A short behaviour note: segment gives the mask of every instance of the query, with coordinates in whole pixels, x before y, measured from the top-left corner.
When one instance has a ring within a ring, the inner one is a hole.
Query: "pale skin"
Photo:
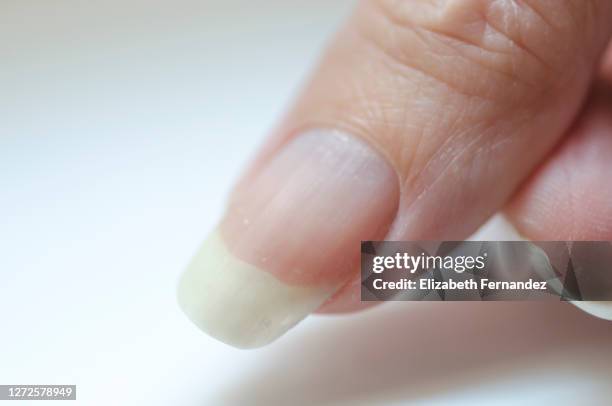
[[[534,240],[612,240],[612,46],[612,2],[608,0],[362,0],[328,47],[300,95],[237,184],[217,231],[231,256],[272,275],[287,286],[334,287],[334,292],[317,311],[322,312],[349,312],[366,307],[360,302],[359,247],[360,240],[459,240],[467,238],[494,214],[502,210],[523,237]],[[322,136],[320,129],[339,131],[350,136]],[[208,316],[211,304],[205,304],[201,313]],[[282,320],[299,320],[276,315]],[[251,300],[255,309],[260,300]],[[197,302],[193,308],[200,314]]]
[[[394,239],[465,238],[495,212],[504,209],[518,230],[529,239],[612,239],[612,51],[604,57],[612,28],[612,2],[605,0],[526,0],[520,1],[456,0],[441,1],[409,0],[401,1],[363,1],[329,47],[298,100],[245,175],[248,180],[288,139],[305,127],[336,127],[366,139],[390,161],[400,180],[400,204],[389,233]],[[325,312],[351,311],[359,308],[359,275],[321,308]],[[433,208],[426,200],[451,196],[452,207]],[[447,156],[454,157],[449,171]]]

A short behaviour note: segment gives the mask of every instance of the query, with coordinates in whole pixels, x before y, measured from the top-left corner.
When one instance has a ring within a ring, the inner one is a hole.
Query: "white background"
[[[350,317],[311,317],[278,342],[258,351],[240,351],[218,343],[198,331],[179,311],[174,298],[177,276],[220,215],[233,180],[290,100],[330,34],[350,9],[351,1],[170,1],[150,0],[70,1],[2,0],[0,10],[0,384],[78,384],[79,405],[221,405],[394,404],[438,402],[544,403],[602,402],[612,395],[612,324],[596,320],[564,304],[398,303]]]

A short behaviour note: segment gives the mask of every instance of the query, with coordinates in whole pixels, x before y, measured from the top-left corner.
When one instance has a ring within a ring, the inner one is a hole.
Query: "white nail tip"
[[[580,309],[594,316],[607,320],[612,320],[612,302],[608,301],[598,301],[600,302],[592,301],[573,301],[570,302]]]
[[[204,244],[184,273],[179,283],[178,298],[180,306],[186,314],[200,329],[219,340],[239,348],[255,348],[268,344],[286,332],[297,323],[319,307],[334,291],[330,288],[292,286],[282,282],[271,274],[236,258],[228,251],[218,232],[214,232]]]
[[[612,301],[569,301],[574,305],[581,310],[594,316],[600,318],[607,320],[612,320]],[[528,239],[521,235],[518,231],[507,219],[503,218],[503,226],[510,237],[507,239],[518,240],[523,240],[528,241]]]

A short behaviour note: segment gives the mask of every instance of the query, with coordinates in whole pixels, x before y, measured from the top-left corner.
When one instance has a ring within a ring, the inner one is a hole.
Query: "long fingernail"
[[[399,197],[397,174],[380,154],[359,138],[335,131],[322,130],[303,133],[289,142],[247,182],[242,182],[233,195],[227,213],[217,229],[205,243],[184,274],[179,285],[179,303],[191,320],[204,331],[220,340],[237,347],[250,348],[264,345],[274,340],[316,309],[359,269],[360,240],[382,239],[396,214]]]

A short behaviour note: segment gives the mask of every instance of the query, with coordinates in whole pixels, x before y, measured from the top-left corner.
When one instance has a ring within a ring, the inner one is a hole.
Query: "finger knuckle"
[[[543,95],[549,95],[562,85],[561,77],[567,72],[568,59],[576,57],[576,40],[570,33],[577,30],[567,28],[573,24],[584,25],[589,17],[573,0],[556,0],[558,9],[551,18],[538,7],[537,1],[517,0],[366,0],[363,5],[364,9],[361,27],[362,34],[370,40],[395,62],[409,70],[415,70],[428,75],[460,92],[512,103],[525,103],[528,96],[531,101],[538,91]]]

